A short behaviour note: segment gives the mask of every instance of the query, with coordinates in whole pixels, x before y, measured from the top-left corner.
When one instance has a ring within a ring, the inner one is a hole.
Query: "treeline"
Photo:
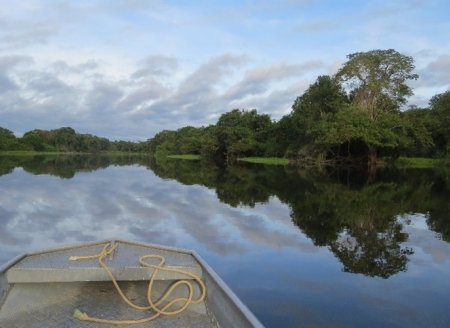
[[[40,130],[38,129],[26,132],[21,138],[17,138],[12,131],[5,128],[0,127],[0,151],[17,151],[15,150],[46,152],[79,152],[92,153],[112,151],[129,152],[140,152],[147,151],[148,148],[144,142],[139,143],[127,141],[111,141],[107,139],[89,134],[83,134],[77,133],[72,127],[67,127],[51,130]]]
[[[17,139],[9,129],[0,128],[0,150],[21,150],[75,152],[101,152],[105,151],[146,152],[156,156],[174,154],[197,154],[221,163],[234,163],[239,157],[260,156],[289,158],[293,163],[308,164],[368,163],[372,167],[380,156],[395,158],[401,155],[408,156],[442,157],[450,156],[450,90],[432,97],[427,108],[411,107],[407,110],[402,110],[408,97],[414,93],[406,82],[419,78],[414,72],[414,59],[390,49],[349,54],[348,60],[334,76],[321,76],[292,104],[292,111],[276,122],[267,114],[258,114],[257,109],[245,110],[235,109],[220,116],[216,124],[205,127],[184,127],[175,131],[164,130],[145,142],[114,141],[88,134],[79,134],[69,127],[52,130],[32,130]]]
[[[196,154],[230,163],[240,157],[255,156],[273,156],[286,157],[295,162],[304,163],[335,163],[358,162],[376,164],[378,156],[397,157],[401,155],[413,156],[441,157],[450,155],[450,90],[432,97],[427,108],[410,107],[406,112],[401,110],[408,96],[413,94],[412,89],[407,85],[407,81],[419,78],[413,72],[413,59],[391,49],[356,53],[349,55],[348,60],[334,76],[321,76],[301,95],[295,100],[290,113],[276,122],[267,115],[258,114],[256,110],[242,110],[236,109],[221,115],[216,124],[205,127],[184,127],[175,131],[164,130],[148,141],[149,151],[156,155],[179,154]]]
[[[236,109],[222,115],[216,124],[211,126],[198,128],[192,127],[185,127],[175,131],[164,130],[148,141],[149,145],[149,150],[157,156],[172,154],[198,154],[204,157],[223,160],[224,159],[228,162],[234,161],[238,156],[253,155],[269,155],[268,149],[270,146],[266,144],[271,141],[271,136],[274,124],[268,115],[259,115],[256,110],[242,111]]]

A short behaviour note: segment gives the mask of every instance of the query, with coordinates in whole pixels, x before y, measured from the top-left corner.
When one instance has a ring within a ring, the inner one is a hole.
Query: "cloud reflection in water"
[[[255,245],[263,245],[271,247],[290,246],[313,250],[314,248],[308,240],[299,236],[298,231],[292,231],[288,207],[275,199],[263,206],[258,206],[247,213],[245,209],[232,208],[227,205],[218,202],[215,194],[212,190],[197,186],[185,186],[173,181],[164,181],[155,176],[152,172],[141,167],[111,167],[94,173],[79,173],[72,179],[66,180],[51,176],[37,176],[29,174],[21,169],[16,169],[12,174],[0,177],[0,222],[4,228],[0,232],[1,239],[0,245],[3,250],[0,260],[5,261],[13,255],[24,251],[49,247],[64,244],[111,238],[120,238],[194,248],[200,251],[205,250],[219,254],[242,253]],[[272,220],[272,211],[277,211],[279,220]]]

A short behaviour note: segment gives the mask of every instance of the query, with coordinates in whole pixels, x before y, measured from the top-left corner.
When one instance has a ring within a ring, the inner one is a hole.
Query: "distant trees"
[[[169,131],[165,130],[157,134],[149,142],[149,150],[156,155],[179,154],[199,154],[205,157],[215,159],[229,163],[234,162],[238,157],[254,155],[264,155],[265,151],[268,146],[269,138],[274,123],[267,114],[258,114],[256,110],[243,110],[235,109],[220,116],[216,125],[198,128],[192,127],[185,127],[175,131]]]
[[[23,148],[30,150],[39,151],[49,150],[49,145],[45,143],[45,132],[41,130],[34,130],[32,131],[26,132],[20,140],[20,141],[23,146]]]
[[[77,152],[94,153],[107,151],[136,152],[148,151],[147,142],[141,142],[139,143],[127,141],[111,141],[107,139],[89,134],[80,134],[70,127],[64,127],[53,130],[43,130],[37,129],[27,132],[20,138],[16,138],[12,131],[0,127],[0,151],[13,150],[28,150],[37,151],[60,152]]]
[[[18,147],[18,143],[16,138],[13,132],[5,128],[0,127],[0,151],[4,150],[8,150],[15,149]]]

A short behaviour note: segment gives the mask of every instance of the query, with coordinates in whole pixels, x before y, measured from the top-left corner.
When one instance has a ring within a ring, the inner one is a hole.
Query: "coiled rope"
[[[107,273],[124,302],[134,309],[146,311],[151,310],[155,313],[148,317],[134,320],[132,319],[123,320],[105,319],[93,317],[76,309],[73,315],[76,319],[93,322],[117,325],[125,325],[145,323],[153,320],[157,318],[161,315],[173,316],[181,313],[191,304],[197,304],[203,301],[206,295],[206,287],[201,278],[194,274],[180,269],[170,268],[164,267],[165,259],[163,256],[152,254],[141,256],[138,261],[143,267],[154,268],[150,278],[147,290],[147,297],[148,305],[142,306],[133,303],[122,291],[110,269],[104,262],[105,258],[110,254],[115,251],[119,244],[112,242],[105,245],[99,254],[84,256],[72,256],[68,259],[72,261],[98,259],[99,264]],[[197,283],[200,288],[200,296],[194,300],[194,283],[186,279],[179,280],[170,286],[157,301],[153,301],[151,295],[154,281],[158,271],[175,272],[185,275],[193,279]],[[179,297],[172,300],[162,306],[161,304],[165,302],[176,287],[184,285],[188,288],[189,292],[187,297]],[[156,265],[146,262],[147,259],[158,259],[159,263]],[[173,309],[173,306],[178,303],[182,303],[181,307]]]

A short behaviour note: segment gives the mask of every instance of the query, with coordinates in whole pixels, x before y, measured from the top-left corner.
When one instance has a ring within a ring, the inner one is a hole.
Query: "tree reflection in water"
[[[344,265],[344,271],[386,278],[400,271],[405,271],[409,256],[414,250],[400,245],[408,240],[408,235],[403,232],[403,225],[409,223],[400,218],[398,214],[410,212],[407,202],[396,200],[403,198],[402,194],[408,193],[408,186],[390,182],[380,182],[362,186],[355,189],[332,181],[314,183],[314,188],[306,194],[303,199],[292,204],[292,219],[313,241],[317,246],[327,246]]]
[[[346,272],[357,273],[375,277],[387,278],[399,272],[407,270],[408,257],[415,251],[404,245],[408,238],[408,234],[404,232],[404,226],[409,224],[407,213],[422,213],[426,215],[429,229],[435,231],[438,237],[450,243],[450,218],[449,214],[450,185],[449,170],[384,170],[377,172],[377,176],[369,179],[366,172],[352,170],[308,171],[290,167],[280,167],[257,165],[241,165],[221,167],[202,161],[163,160],[142,156],[78,156],[30,156],[2,157],[0,163],[0,175],[8,174],[17,166],[33,174],[49,174],[64,178],[72,178],[79,171],[87,172],[107,167],[111,165],[140,165],[152,170],[158,176],[165,179],[174,179],[186,185],[202,185],[215,190],[219,200],[234,207],[241,206],[252,207],[259,203],[267,202],[271,196],[275,196],[290,207],[292,222],[318,246],[327,247],[341,262]]]
[[[377,177],[368,177],[367,172],[350,170],[327,172],[318,172],[299,170],[289,167],[278,167],[255,165],[244,165],[227,167],[222,169],[201,162],[165,161],[152,163],[151,168],[160,177],[173,179],[186,184],[200,184],[216,190],[217,196],[221,201],[235,207],[244,205],[252,207],[257,203],[267,202],[270,196],[275,196],[290,206],[292,220],[313,242],[317,246],[326,246],[331,250],[344,266],[343,271],[363,274],[368,276],[386,278],[407,269],[408,257],[413,254],[414,250],[403,245],[408,239],[408,234],[404,230],[404,225],[409,224],[406,213],[427,213],[429,228],[437,232],[441,238],[448,241],[450,222],[448,214],[449,208],[448,200],[450,195],[448,179],[443,178],[441,174],[427,170],[410,170],[401,172],[396,170],[386,170],[379,172]]]
[[[98,154],[96,155],[85,155],[81,154],[73,155],[53,155],[42,155],[28,156],[24,155],[8,156],[0,156],[0,176],[11,173],[15,167],[21,167],[26,171],[35,175],[46,174],[56,176],[61,178],[70,179],[74,177],[77,172],[91,172],[100,169],[104,169],[111,165],[121,166],[139,164],[146,165],[148,161],[148,156],[134,155],[114,155],[116,156]]]

